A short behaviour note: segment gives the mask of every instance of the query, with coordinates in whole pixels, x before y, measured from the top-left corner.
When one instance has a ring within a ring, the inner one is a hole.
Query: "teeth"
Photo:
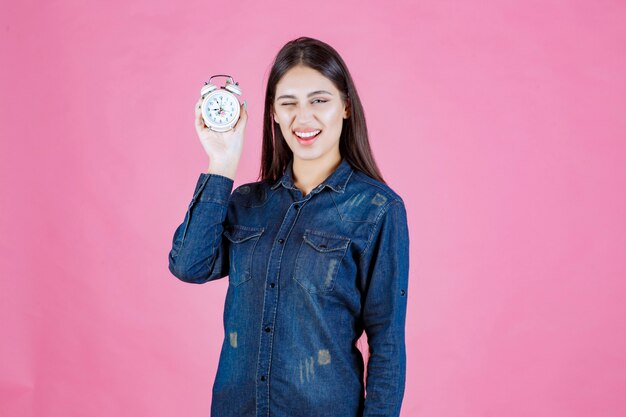
[[[306,133],[294,132],[296,135],[302,138],[307,138],[312,137],[318,134],[322,130],[317,130],[315,131]]]

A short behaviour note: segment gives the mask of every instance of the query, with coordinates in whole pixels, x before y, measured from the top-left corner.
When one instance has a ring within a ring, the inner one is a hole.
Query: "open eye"
[[[319,102],[324,103],[328,101],[328,100],[319,99],[315,99],[314,102],[318,102],[319,100]]]

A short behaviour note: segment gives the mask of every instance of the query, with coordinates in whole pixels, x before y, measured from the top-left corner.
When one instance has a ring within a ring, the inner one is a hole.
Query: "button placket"
[[[259,382],[256,387],[257,395],[257,414],[261,415],[265,415],[269,414],[269,384],[263,383],[269,379],[271,368],[271,364],[273,337],[275,333],[272,325],[275,321],[277,310],[279,288],[277,280],[279,276],[281,259],[283,252],[282,246],[296,221],[303,206],[311,196],[311,193],[302,201],[293,204],[287,211],[278,232],[278,236],[285,236],[275,240],[278,244],[271,249],[266,282],[271,278],[273,282],[267,283],[263,304],[263,308],[262,323],[270,323],[264,325],[261,330],[259,356],[258,355],[257,375],[259,375]]]

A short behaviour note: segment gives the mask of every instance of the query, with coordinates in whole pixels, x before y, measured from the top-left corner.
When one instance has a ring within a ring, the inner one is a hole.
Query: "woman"
[[[371,153],[363,110],[354,83],[341,57],[332,47],[318,40],[304,37],[288,42],[277,54],[269,76],[266,93],[260,181],[241,185],[231,193],[242,148],[247,117],[245,106],[235,129],[221,134],[205,128],[197,101],[195,117],[198,136],[211,162],[207,173],[201,173],[183,223],[175,230],[168,269],[184,282],[201,283],[229,276],[223,321],[225,333],[212,398],[212,416],[226,417],[265,416],[287,417],[340,416],[399,416],[405,383],[405,322],[409,260],[409,239],[404,201],[382,180]],[[355,344],[365,330],[369,347],[365,398],[363,357]]]

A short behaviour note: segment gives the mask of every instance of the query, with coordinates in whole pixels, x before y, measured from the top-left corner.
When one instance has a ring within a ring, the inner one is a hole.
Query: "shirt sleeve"
[[[399,416],[404,393],[406,375],[405,320],[406,316],[409,258],[409,238],[407,218],[404,202],[400,199],[392,202],[378,220],[369,243],[361,256],[360,281],[364,292],[362,313],[364,328],[367,335],[370,355],[367,366],[366,391],[365,407],[363,417],[372,417],[377,416],[394,417]]]
[[[198,179],[193,196],[189,205],[183,221],[175,230],[172,242],[172,248],[169,254],[169,271],[176,277],[185,282],[199,284],[227,276],[229,271],[229,259],[227,247],[222,239],[223,225],[227,215],[228,203],[234,181],[227,177],[215,174],[201,173]]]

